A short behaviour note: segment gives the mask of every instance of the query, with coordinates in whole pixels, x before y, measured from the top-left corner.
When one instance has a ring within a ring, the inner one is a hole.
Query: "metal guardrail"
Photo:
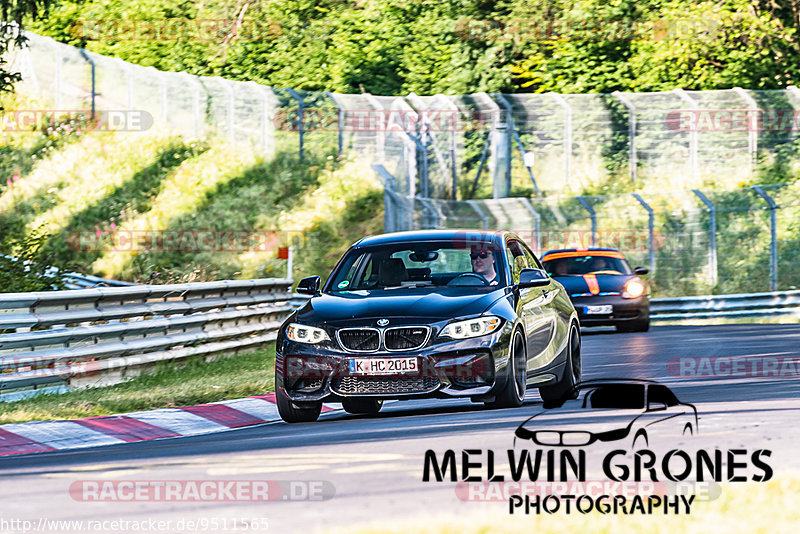
[[[173,362],[190,358],[250,349],[274,340],[279,326],[292,309],[291,279],[256,279],[164,285],[142,285],[46,292],[0,294],[0,393],[65,385],[76,388],[116,383],[136,375],[160,362]]]
[[[292,281],[287,279],[258,279],[164,285],[141,285],[46,292],[0,294],[0,392],[3,396],[58,390],[66,386],[76,388],[116,383],[137,375],[160,362],[174,362],[193,357],[202,357],[251,349],[275,339],[278,327],[291,311],[308,301],[308,296],[291,293]],[[652,320],[728,317],[746,317],[791,314],[800,315],[800,291],[651,299]]]
[[[695,319],[712,318],[761,317],[783,315],[797,315],[800,319],[800,291],[762,293],[694,296],[651,299],[650,313],[652,321],[665,320]],[[300,307],[310,298],[306,295],[302,295],[294,293],[291,303],[295,307]]]
[[[669,320],[686,319],[756,317],[784,315],[796,315],[800,318],[800,291],[795,291],[699,296],[651,299],[651,319],[656,320]]]

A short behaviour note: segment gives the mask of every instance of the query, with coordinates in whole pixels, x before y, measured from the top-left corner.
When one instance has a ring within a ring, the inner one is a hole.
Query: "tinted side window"
[[[518,241],[514,240],[510,240],[507,244],[507,253],[512,273],[512,283],[519,283],[519,276],[522,269],[531,267],[528,262]]]
[[[524,254],[531,268],[543,269],[542,265],[538,259],[532,252],[525,243],[521,243]]]
[[[667,387],[660,385],[650,385],[648,389],[648,402],[651,403],[657,402],[666,404],[668,406],[676,406],[679,402],[675,395]]]

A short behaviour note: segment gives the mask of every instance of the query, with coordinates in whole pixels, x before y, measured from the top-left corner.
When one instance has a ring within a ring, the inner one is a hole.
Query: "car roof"
[[[421,241],[452,241],[456,243],[463,242],[465,247],[477,244],[493,244],[502,246],[506,235],[512,234],[509,232],[501,231],[454,229],[439,229],[437,230],[424,230],[399,232],[376,235],[363,238],[353,245],[353,248],[368,247],[379,245],[400,244]]]
[[[550,250],[543,253],[541,257],[543,261],[549,256],[553,259],[571,257],[600,256],[624,259],[624,255],[616,249],[610,248],[590,247],[592,248],[581,248],[559,249]]]

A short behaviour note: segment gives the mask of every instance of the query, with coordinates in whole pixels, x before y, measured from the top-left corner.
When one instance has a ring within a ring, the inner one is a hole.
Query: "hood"
[[[600,294],[612,292],[621,293],[628,280],[636,276],[632,274],[620,275],[597,274],[599,275],[581,275],[552,277],[564,286],[568,294],[572,296],[584,294]],[[592,290],[592,286],[594,286],[596,293]]]
[[[410,288],[386,290],[339,292],[312,297],[298,312],[297,319],[302,322],[323,322],[348,321],[377,318],[391,318],[440,320],[481,314],[497,300],[506,296],[507,292],[505,288],[489,290],[489,289],[464,286],[440,288],[435,292],[425,288]]]

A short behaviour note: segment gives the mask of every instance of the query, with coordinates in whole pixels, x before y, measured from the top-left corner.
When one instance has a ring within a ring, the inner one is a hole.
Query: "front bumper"
[[[506,385],[511,327],[507,322],[497,333],[469,339],[440,341],[435,338],[424,347],[413,351],[354,353],[343,351],[334,340],[321,346],[302,344],[279,339],[276,355],[276,387],[282,388],[288,398],[297,403],[326,401],[335,402],[348,397],[370,397],[384,399],[439,398],[470,398],[474,400],[489,399]],[[358,375],[350,373],[349,360],[355,358],[394,358],[417,357],[418,371],[411,373],[392,375]],[[544,384],[542,376],[557,372],[552,364],[543,369],[528,373],[530,379]]]
[[[648,296],[643,296],[636,299],[625,299],[620,296],[594,296],[590,297],[570,297],[573,304],[578,314],[579,320],[582,326],[592,326],[613,325],[644,321],[648,319],[650,305]],[[587,306],[602,306],[605,305],[612,305],[612,314],[599,314],[587,313]]]

